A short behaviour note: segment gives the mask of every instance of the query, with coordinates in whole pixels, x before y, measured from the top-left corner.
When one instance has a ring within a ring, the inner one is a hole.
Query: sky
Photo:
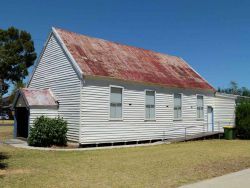
[[[6,1],[1,1],[0,12],[0,29],[6,29],[11,26],[30,32],[35,44],[36,51],[39,55],[51,30],[52,26],[66,29],[72,31],[90,36],[95,37],[152,50],[159,52],[181,57],[186,61],[213,86],[216,88],[220,87],[225,88],[229,86],[230,81],[235,81],[241,86],[250,87],[250,1],[246,0],[177,0],[173,1],[163,0],[84,0],[60,0],[41,1],[35,0],[25,0],[19,1],[10,0]]]

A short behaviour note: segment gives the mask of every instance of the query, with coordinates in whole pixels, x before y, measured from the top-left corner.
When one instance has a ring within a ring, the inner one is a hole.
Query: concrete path
[[[179,188],[249,188],[250,186],[250,169],[246,169],[241,171],[225,175],[211,179],[188,185],[182,186]]]
[[[138,147],[143,147],[156,145],[165,144],[170,144],[170,142],[160,142],[162,141],[157,142],[144,144],[126,145],[108,146],[97,147],[79,148],[63,148],[39,147],[28,146],[27,142],[19,139],[10,139],[5,141],[4,140],[4,144],[7,144],[17,148],[28,149],[34,150],[51,151],[80,151],[97,150],[110,149],[121,148]]]

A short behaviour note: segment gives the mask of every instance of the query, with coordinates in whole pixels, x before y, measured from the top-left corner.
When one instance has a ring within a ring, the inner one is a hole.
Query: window
[[[122,119],[122,90],[124,89],[117,87],[111,87],[110,92],[111,92],[110,95],[110,118],[113,119]]]
[[[204,117],[204,105],[203,96],[197,96],[197,118],[199,119],[203,119]]]
[[[146,90],[145,97],[146,97],[145,100],[145,119],[148,120],[154,120],[155,118],[155,91],[152,91]]]
[[[174,119],[181,119],[182,117],[182,95],[180,94],[174,94]]]

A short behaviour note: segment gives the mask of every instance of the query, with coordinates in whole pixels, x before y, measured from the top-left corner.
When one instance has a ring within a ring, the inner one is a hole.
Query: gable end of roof
[[[81,80],[83,80],[83,76],[84,76],[82,71],[78,64],[75,60],[74,58],[68,50],[68,49],[65,45],[59,34],[58,34],[56,29],[53,26],[52,28],[52,32],[57,40],[58,40],[58,42],[64,51],[67,56],[70,60],[70,63],[71,61],[73,67],[80,79]]]

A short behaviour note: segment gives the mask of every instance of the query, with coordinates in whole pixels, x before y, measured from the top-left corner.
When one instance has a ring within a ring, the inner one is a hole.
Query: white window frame
[[[196,97],[196,114],[197,120],[204,120],[205,116],[205,110],[204,105],[205,107],[204,103],[205,105],[204,100],[204,95],[197,94]],[[203,97],[203,117],[202,118],[198,117],[198,97],[200,97],[198,96]]]
[[[174,93],[173,96],[173,120],[176,121],[182,121],[183,117],[183,93]],[[174,104],[175,99],[175,95],[181,95],[181,117],[179,118],[175,118],[175,108],[174,110],[175,106],[175,102]]]
[[[149,89],[145,89],[144,92],[144,121],[156,121],[156,91],[154,90]],[[154,118],[150,119],[146,118],[146,93],[147,91],[151,91],[154,92],[154,106],[155,104],[154,112],[155,110],[154,114],[155,114]]]
[[[124,100],[124,87],[115,85],[110,85],[109,88],[109,105],[108,103],[109,108],[108,108],[109,110],[109,114],[108,112],[109,116],[109,121],[123,121],[123,114]],[[118,88],[122,89],[122,105],[121,114],[121,118],[111,118],[111,111],[110,113],[111,109],[110,107],[111,101],[111,88]]]

